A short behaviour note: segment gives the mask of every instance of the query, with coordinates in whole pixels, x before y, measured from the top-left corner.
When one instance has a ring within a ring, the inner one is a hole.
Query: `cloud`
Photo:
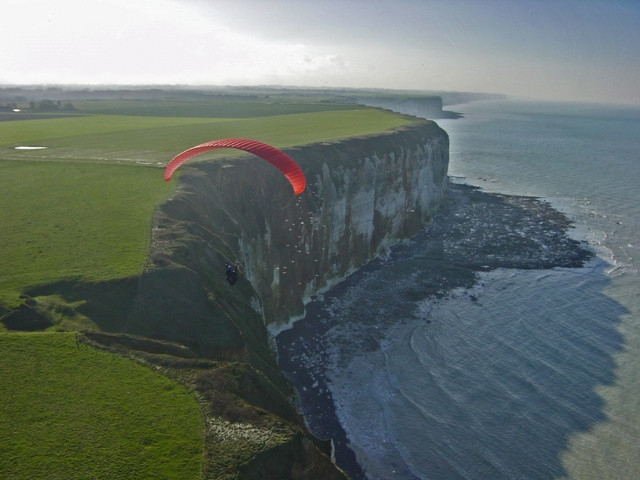
[[[337,54],[296,41],[274,40],[232,27],[234,23],[214,9],[200,9],[197,4],[166,0],[140,0],[134,1],[112,0],[60,0],[56,2],[36,0],[10,1],[8,12],[9,34],[15,46],[0,53],[0,62],[3,66],[0,81],[7,82],[34,83],[46,82],[61,83],[259,83],[269,80],[295,78],[301,79],[306,75],[332,75],[345,68],[345,61]]]
[[[374,4],[352,0],[325,0],[318,2],[280,0],[3,0],[3,25],[0,29],[0,83],[22,83],[271,84],[483,91],[546,98],[610,100],[640,103],[638,49],[640,45],[640,8],[630,2],[615,2],[605,5],[598,0],[569,0],[560,3],[544,0],[539,3],[491,1],[477,3],[460,0],[379,0]]]

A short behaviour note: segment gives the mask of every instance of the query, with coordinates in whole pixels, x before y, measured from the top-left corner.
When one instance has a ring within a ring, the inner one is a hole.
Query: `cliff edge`
[[[397,242],[416,234],[433,216],[441,202],[447,179],[449,144],[447,133],[431,121],[418,121],[412,125],[376,135],[285,150],[304,170],[308,185],[303,193],[295,197],[287,181],[270,165],[252,156],[224,161],[185,164],[176,191],[153,215],[149,255],[127,321],[126,334],[182,344],[190,353],[170,368],[193,373],[185,376],[204,399],[208,463],[206,478],[263,478],[259,472],[272,471],[279,478],[346,478],[329,460],[329,445],[311,437],[293,407],[293,390],[278,368],[271,335],[304,313],[305,302],[316,293],[324,290]],[[241,275],[237,285],[231,287],[224,279],[224,265],[240,261]],[[230,463],[215,452],[225,445],[232,450],[238,444],[236,461]],[[214,362],[195,366],[193,358],[203,358]]]

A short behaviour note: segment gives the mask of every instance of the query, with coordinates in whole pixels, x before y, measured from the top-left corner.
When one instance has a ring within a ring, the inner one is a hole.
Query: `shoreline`
[[[478,284],[477,273],[503,268],[528,269],[544,269],[558,267],[577,268],[585,265],[595,255],[584,243],[570,238],[568,233],[572,224],[568,217],[545,201],[538,198],[484,192],[478,187],[450,182],[443,205],[430,224],[408,242],[402,242],[392,247],[389,257],[377,257],[306,305],[306,316],[292,323],[289,329],[281,331],[275,339],[278,347],[279,367],[296,388],[304,418],[313,434],[321,438],[332,438],[335,448],[336,463],[354,480],[367,480],[366,474],[349,443],[348,435],[339,420],[327,376],[328,348],[326,336],[333,326],[331,314],[325,311],[326,306],[352,286],[364,281],[370,272],[388,268],[401,259],[418,251],[425,255],[431,267],[428,272],[419,272],[424,278],[420,283],[419,295],[434,300],[445,297],[458,288],[470,288]],[[381,334],[365,339],[354,337],[354,347],[378,349]],[[497,223],[505,227],[498,233],[490,228]],[[470,233],[467,229],[470,224],[481,227]],[[413,478],[407,470],[404,478]],[[367,322],[363,318],[355,322]]]

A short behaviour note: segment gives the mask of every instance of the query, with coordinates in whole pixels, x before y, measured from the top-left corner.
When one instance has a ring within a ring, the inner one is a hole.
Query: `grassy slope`
[[[197,403],[184,388],[148,368],[111,354],[75,344],[73,334],[0,334],[0,376],[3,394],[0,404],[0,436],[3,440],[0,455],[0,468],[3,478],[21,479],[150,478],[174,478],[195,479],[199,477],[202,451],[202,427]]]
[[[174,185],[163,182],[160,171],[146,168],[130,168],[114,165],[83,165],[63,163],[0,161],[0,175],[3,180],[3,194],[0,200],[0,225],[3,247],[0,251],[0,298],[8,302],[27,286],[73,278],[92,282],[136,275],[140,273],[148,243],[149,219],[154,207],[173,190]]]

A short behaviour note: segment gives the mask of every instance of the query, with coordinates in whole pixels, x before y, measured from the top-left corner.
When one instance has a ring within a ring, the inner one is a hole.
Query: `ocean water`
[[[281,367],[298,388],[302,408],[311,430],[319,436],[335,438],[336,460],[354,479],[640,479],[640,250],[640,108],[515,101],[472,102],[452,109],[463,113],[465,118],[438,122],[451,136],[450,168],[451,188],[442,212],[424,232],[377,259],[307,306],[307,316],[277,337]],[[573,223],[568,231],[559,210]]]

